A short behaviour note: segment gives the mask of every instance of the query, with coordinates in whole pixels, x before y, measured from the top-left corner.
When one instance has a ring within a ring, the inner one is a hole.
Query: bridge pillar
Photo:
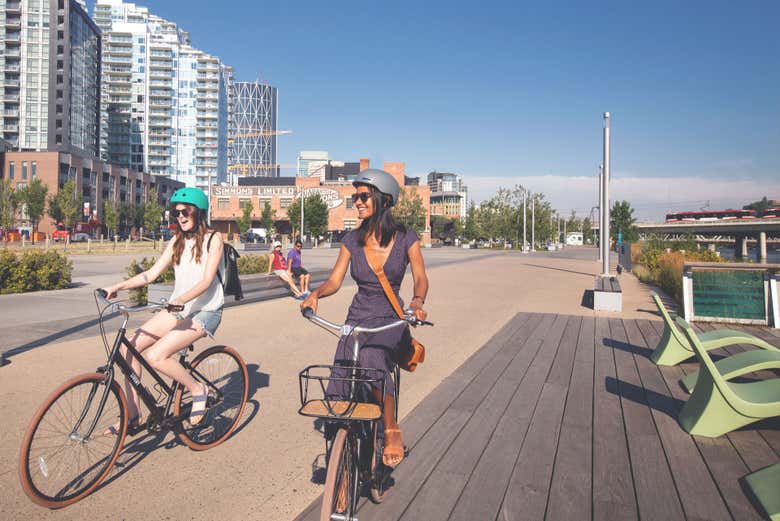
[[[735,241],[734,254],[736,259],[745,259],[748,254],[747,241],[747,237],[744,235],[735,235]]]
[[[713,253],[716,252],[716,244],[714,243],[709,243],[707,246],[708,251],[713,252]]]
[[[762,231],[763,232],[759,232],[758,246],[758,250],[759,262],[765,263],[767,259],[766,236],[766,232]]]

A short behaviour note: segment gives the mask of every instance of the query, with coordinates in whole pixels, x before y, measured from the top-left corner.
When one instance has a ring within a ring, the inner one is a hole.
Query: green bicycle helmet
[[[197,188],[185,187],[186,188],[181,188],[175,191],[170,200],[171,205],[178,203],[188,204],[196,207],[204,211],[208,211],[209,202],[205,193],[201,190]]]

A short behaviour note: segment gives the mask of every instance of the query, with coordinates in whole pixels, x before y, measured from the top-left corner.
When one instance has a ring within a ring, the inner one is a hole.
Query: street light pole
[[[531,246],[531,252],[535,252],[535,198],[536,197],[532,197],[531,203],[532,217],[532,226],[531,233],[532,237]]]
[[[526,208],[527,190],[524,189],[523,196],[523,241],[522,250],[524,254],[526,251]]]
[[[609,191],[610,165],[610,112],[605,112],[603,116],[604,121],[603,138],[603,162],[604,166],[603,173],[602,187],[603,197],[603,218],[604,230],[602,248],[602,276],[609,277],[609,266],[610,216]]]
[[[599,176],[598,180],[599,198],[599,242],[598,261],[602,263],[602,255],[603,233],[604,230],[603,223],[603,163],[599,165]]]

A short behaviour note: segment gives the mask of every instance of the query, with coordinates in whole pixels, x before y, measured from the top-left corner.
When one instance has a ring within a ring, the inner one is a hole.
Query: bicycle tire
[[[182,420],[176,430],[177,437],[191,449],[200,451],[209,449],[225,441],[236,428],[241,418],[248,397],[249,379],[246,365],[241,356],[231,347],[219,345],[210,347],[198,355],[191,363],[194,378],[201,382],[204,376],[211,388],[206,412],[198,424],[190,426],[187,419]],[[190,394],[186,388],[179,386],[174,397],[174,413],[177,417],[191,402]],[[215,401],[215,386],[222,395],[222,401]]]
[[[337,514],[348,520],[352,520],[357,502],[357,463],[346,428],[339,428],[332,444],[328,461],[327,472],[320,513],[320,521],[332,521],[332,514]]]
[[[77,376],[65,382],[52,392],[36,412],[29,425],[21,445],[19,463],[19,475],[23,490],[32,501],[42,506],[53,509],[61,508],[76,502],[91,493],[109,473],[121,451],[127,431],[128,416],[126,399],[117,382],[112,380],[109,393],[92,435],[88,439],[78,438],[79,434],[71,432],[85,409],[90,392],[94,389],[93,398],[80,425],[84,428],[88,427],[98,411],[101,394],[105,385],[105,374],[91,373]],[[102,433],[116,422],[117,415],[119,419],[119,432],[110,439]],[[82,457],[87,468],[82,470]],[[69,467],[77,466],[74,474]],[[63,475],[64,485],[58,479]]]
[[[383,444],[379,439],[379,431],[382,426],[379,422],[374,429],[373,442],[371,450],[371,471],[370,498],[375,504],[379,504],[386,499],[390,492],[389,483],[390,485],[390,476],[392,469],[384,465],[382,458],[383,450]]]

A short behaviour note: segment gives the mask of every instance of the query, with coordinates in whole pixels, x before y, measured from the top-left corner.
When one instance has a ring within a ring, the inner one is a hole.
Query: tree
[[[8,240],[7,231],[15,227],[17,203],[15,191],[8,179],[0,178],[0,225],[6,233],[3,236],[6,241]]]
[[[478,218],[478,210],[474,202],[472,201],[469,206],[469,207],[464,225],[463,233],[467,240],[476,240],[480,235],[480,228]]]
[[[266,201],[262,210],[260,219],[262,226],[266,231],[268,237],[270,238],[274,232],[275,224],[274,219],[276,212],[275,210],[271,208],[270,203]]]
[[[124,202],[119,204],[118,209],[118,226],[122,229],[126,231],[126,228],[133,226],[133,221],[135,210],[129,203]]]
[[[106,200],[104,202],[103,217],[103,221],[106,226],[109,237],[112,235],[112,231],[115,232],[117,231],[117,227],[119,216],[119,212],[117,204],[113,201]]]
[[[582,224],[583,242],[586,244],[592,241],[592,224],[590,218],[591,217],[587,217],[582,220]]]
[[[762,216],[764,212],[768,209],[776,206],[780,206],[780,202],[774,200],[770,200],[765,195],[761,200],[751,203],[742,207],[746,210],[755,210],[758,216]]]
[[[610,236],[616,240],[620,232],[623,242],[636,242],[638,239],[638,231],[635,225],[636,220],[633,216],[634,211],[629,202],[624,200],[624,201],[615,202],[610,214]]]
[[[304,198],[304,233],[308,232],[311,236],[320,236],[326,231],[328,222],[328,206],[322,199],[319,193],[315,193]],[[288,208],[287,211],[293,230],[297,230],[297,234],[300,235],[300,230],[296,227],[300,225],[300,217],[301,209],[299,196]]]
[[[70,230],[74,226],[82,209],[83,203],[82,196],[76,192],[76,184],[74,180],[68,180],[60,189],[57,194],[52,196],[49,200],[50,216],[56,222],[63,222]]]
[[[32,242],[34,244],[35,233],[38,228],[38,224],[45,211],[48,187],[43,184],[40,179],[37,178],[32,180],[29,184],[17,190],[17,201],[23,205],[26,214],[31,223],[33,229]]]
[[[252,220],[251,216],[252,212],[252,204],[250,201],[246,201],[244,204],[242,209],[243,211],[242,217],[238,218],[235,222],[238,230],[239,235],[243,235],[246,232],[251,228]]]
[[[419,234],[426,230],[426,212],[421,197],[415,190],[409,189],[402,189],[399,199],[393,210],[393,214],[398,222],[404,225],[409,229],[413,230]]]
[[[143,207],[143,225],[147,232],[156,231],[159,229],[163,216],[163,209],[158,202],[158,195],[156,189],[149,190],[149,200]]]

